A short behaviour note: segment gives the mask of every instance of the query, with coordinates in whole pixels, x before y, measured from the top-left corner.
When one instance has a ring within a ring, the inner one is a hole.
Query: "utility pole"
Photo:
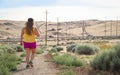
[[[47,17],[48,13],[46,9],[46,24],[45,35],[45,46],[47,46]]]
[[[106,19],[105,21],[105,28],[104,33],[105,31],[105,38],[106,36],[106,31],[107,33],[106,26]]]
[[[57,45],[59,45],[59,18],[57,16]]]
[[[111,19],[110,30],[110,36],[112,36],[112,21]]]
[[[86,31],[85,30],[85,21],[83,20],[82,32],[82,36],[84,40],[85,36],[86,35],[84,35]]]
[[[116,25],[116,38],[118,35],[118,18],[117,16]]]
[[[66,46],[67,44],[67,34],[68,36],[67,31],[68,26],[67,28],[67,22],[65,23],[66,29]]]

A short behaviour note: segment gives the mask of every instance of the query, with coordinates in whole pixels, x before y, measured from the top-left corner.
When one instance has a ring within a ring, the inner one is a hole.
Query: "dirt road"
[[[47,51],[44,52],[44,53],[36,56],[33,62],[34,63],[34,67],[29,69],[26,69],[26,63],[22,63],[18,65],[17,70],[18,71],[13,72],[13,74],[11,75],[58,75],[56,74],[60,71],[58,69],[54,67],[54,64],[53,66],[51,62],[45,62],[46,60],[45,56],[47,53]]]

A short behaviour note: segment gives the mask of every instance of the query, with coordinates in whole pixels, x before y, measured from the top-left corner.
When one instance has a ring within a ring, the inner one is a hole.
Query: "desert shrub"
[[[99,49],[97,46],[89,45],[78,45],[78,47],[77,45],[75,49],[76,53],[80,54],[84,54],[91,55],[97,53]]]
[[[4,52],[1,48],[0,50],[0,55],[1,57],[4,53]]]
[[[67,70],[69,71],[62,72],[59,74],[57,75],[78,75],[71,70]]]
[[[57,53],[57,49],[55,48],[51,48],[48,53],[48,54]]]
[[[106,71],[119,72],[120,70],[120,54],[117,52],[120,52],[120,44],[115,46],[114,46],[112,50],[106,51],[103,52],[97,55],[91,63],[92,68],[94,69]]]
[[[48,47],[44,45],[43,44],[40,48],[43,50]]]
[[[104,52],[96,56],[91,64],[92,67],[93,67],[94,69],[98,69],[98,70],[108,70],[108,68],[110,68],[110,66],[108,66],[109,61],[107,61],[108,59],[109,52]],[[107,56],[107,57],[106,56]],[[105,57],[106,57],[106,58]]]
[[[0,63],[5,66],[7,66],[7,68],[11,71],[16,70],[18,68],[16,67],[18,62],[18,58],[15,54],[11,54],[7,53],[3,55],[2,55],[0,59]]]
[[[24,52],[19,56],[24,57],[26,56],[26,53]]]
[[[14,49],[9,45],[3,45],[5,46],[1,46],[0,49],[4,51],[4,53],[12,53],[12,54],[16,52],[15,49]]]
[[[16,45],[15,48],[17,52],[23,52],[24,50],[24,48],[22,46],[18,45]]]
[[[15,49],[10,45],[3,45],[5,46],[1,46],[0,49],[0,75],[11,75],[11,73],[9,72],[16,70],[17,70],[17,64],[18,64],[20,60],[19,59],[15,54]]]
[[[113,48],[120,59],[120,53],[119,55],[120,51],[120,43],[118,44],[113,47]]]
[[[61,47],[57,47],[59,46],[55,47],[58,52],[62,51],[64,49]]]
[[[1,61],[0,63],[0,75],[11,75],[10,71],[9,70],[6,66],[2,65]]]
[[[53,45],[52,47],[57,47],[57,45]]]
[[[62,54],[64,55],[59,56],[61,55],[55,56],[53,57],[55,58],[53,58],[56,63],[68,66],[84,66],[85,65],[84,62],[69,54]]]
[[[44,51],[39,48],[36,49],[36,54],[40,54],[44,52]]]
[[[75,51],[75,47],[78,46],[76,44],[72,44],[70,45],[69,45],[66,47],[68,52],[74,52]]]
[[[63,50],[63,48],[62,47],[54,46],[49,50],[48,54],[49,53],[50,54],[59,52]]]

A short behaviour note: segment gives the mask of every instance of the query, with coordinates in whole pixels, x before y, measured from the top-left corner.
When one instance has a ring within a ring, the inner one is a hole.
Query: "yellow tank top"
[[[29,35],[26,33],[26,29],[24,29],[23,40],[25,42],[31,42],[29,43],[33,42],[37,42],[36,41],[35,37],[36,38],[35,32],[35,28],[33,28],[33,33],[32,31],[31,35]]]

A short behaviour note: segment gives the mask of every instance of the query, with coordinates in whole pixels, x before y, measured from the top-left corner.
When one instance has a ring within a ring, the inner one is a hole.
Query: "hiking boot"
[[[26,67],[27,68],[29,68],[31,66],[27,64]]]
[[[29,63],[32,68],[33,66],[33,64],[31,60]]]

